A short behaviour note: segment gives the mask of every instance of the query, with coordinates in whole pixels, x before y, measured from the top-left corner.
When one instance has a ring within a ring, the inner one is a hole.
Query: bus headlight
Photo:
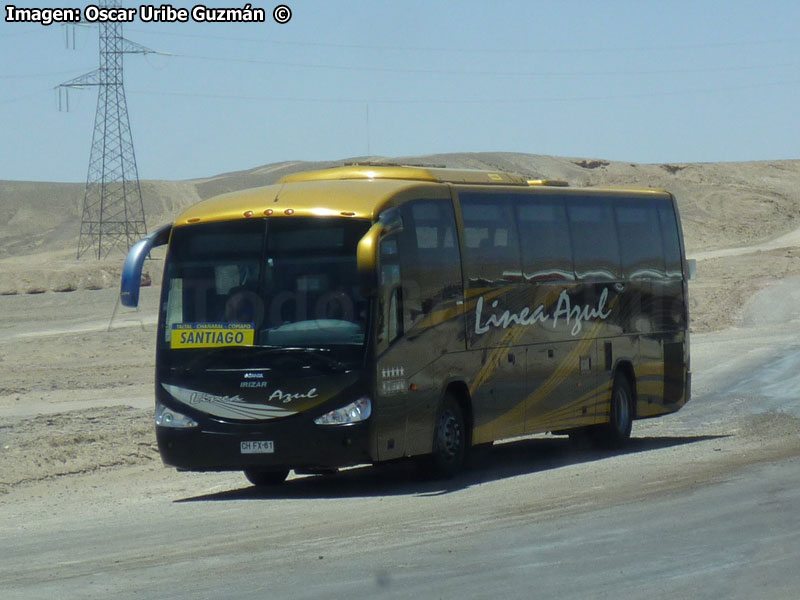
[[[190,428],[197,427],[198,423],[189,417],[173,410],[159,403],[157,403],[156,410],[155,421],[157,426],[173,428]]]
[[[341,408],[328,412],[317,418],[314,422],[319,425],[349,425],[367,420],[371,414],[371,399],[365,396]]]

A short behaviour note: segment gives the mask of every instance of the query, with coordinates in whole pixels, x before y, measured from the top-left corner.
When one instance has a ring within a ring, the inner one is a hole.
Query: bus
[[[153,247],[167,244],[158,320],[155,373],[155,431],[164,464],[191,471],[241,470],[253,485],[278,485],[290,473],[322,473],[349,466],[413,457],[442,477],[458,473],[471,447],[548,431],[618,448],[630,438],[633,421],[674,413],[691,398],[687,281],[689,274],[677,204],[671,193],[650,189],[575,188],[558,181],[532,180],[514,173],[413,166],[357,164],[285,176],[274,185],[224,194],[189,207],[172,224],[156,230],[130,250],[122,273],[121,302],[136,307],[143,261]]]

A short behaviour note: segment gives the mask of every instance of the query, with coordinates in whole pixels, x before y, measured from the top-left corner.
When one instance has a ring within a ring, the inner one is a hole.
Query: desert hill
[[[362,160],[512,171],[534,178],[565,179],[571,186],[622,186],[651,187],[669,190],[676,195],[680,208],[689,252],[746,245],[765,240],[795,229],[800,225],[800,160],[735,163],[639,164],[596,159],[569,158],[513,153],[460,153],[390,158],[377,157],[347,159],[329,162],[292,162],[278,163],[194,181],[198,197],[204,199],[221,193],[273,183],[286,174],[306,170],[329,167]]]
[[[752,246],[800,228],[800,160],[727,163],[642,164],[587,158],[570,158],[518,153],[486,152],[403,157],[362,157],[325,162],[288,161],[194,180],[141,182],[148,229],[170,222],[183,208],[218,194],[274,183],[285,174],[361,161],[401,163],[512,171],[534,178],[564,179],[572,186],[629,186],[667,189],[676,195],[681,212],[688,254],[717,249]],[[120,252],[103,261],[89,259],[75,260],[83,198],[83,184],[0,181],[0,294],[31,293],[115,286],[124,256]],[[706,293],[716,301],[718,296],[744,294],[738,289],[744,278],[759,279],[764,260],[750,252],[749,257],[709,260],[705,272],[711,277],[698,286],[699,297]],[[793,249],[781,253],[773,248],[769,257],[770,273],[764,273],[765,281],[799,272]],[[711,327],[729,324],[731,318],[718,315],[706,324]],[[737,273],[735,266],[749,260],[751,275]],[[155,280],[159,277],[157,260],[151,269]]]
[[[744,245],[773,237],[797,227],[800,217],[800,160],[733,163],[641,164],[593,159],[566,158],[514,153],[461,153],[397,158],[370,157],[369,161],[419,164],[515,171],[531,177],[562,179],[574,186],[629,186],[662,188],[673,192],[679,201],[689,252]],[[61,250],[66,257],[76,249],[83,199],[83,184],[0,181],[0,259]],[[142,191],[149,228],[169,221],[184,208],[201,200],[226,192],[270,184],[287,174],[305,170],[330,167],[365,159],[353,158],[327,162],[282,162],[195,180],[177,181],[142,181]]]

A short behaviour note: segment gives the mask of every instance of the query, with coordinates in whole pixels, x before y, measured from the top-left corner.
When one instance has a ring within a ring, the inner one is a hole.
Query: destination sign
[[[255,330],[253,323],[180,323],[172,325],[170,341],[170,349],[206,348],[232,346],[253,346]]]

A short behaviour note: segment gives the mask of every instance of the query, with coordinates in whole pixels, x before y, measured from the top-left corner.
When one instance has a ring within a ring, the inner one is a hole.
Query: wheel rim
[[[449,461],[455,459],[461,451],[462,441],[462,433],[460,424],[454,415],[449,410],[442,415],[439,426],[439,447],[442,457]]]

